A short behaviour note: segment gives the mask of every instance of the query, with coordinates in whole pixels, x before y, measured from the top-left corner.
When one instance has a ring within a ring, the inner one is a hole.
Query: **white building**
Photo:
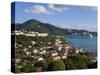
[[[36,50],[35,48],[33,51],[34,54],[37,54],[38,52],[37,48]]]
[[[37,43],[34,41],[32,41],[33,46],[35,44]]]
[[[37,36],[44,37],[48,36],[48,33],[37,33]]]
[[[55,41],[55,45],[57,45],[61,44],[62,41],[60,39],[56,39]]]
[[[23,34],[26,36],[34,36],[35,38],[36,34],[35,33],[33,34]]]
[[[43,59],[43,57],[38,58],[38,61],[42,61]]]
[[[15,31],[15,35],[23,35],[24,33],[20,31]]]
[[[26,51],[26,54],[27,56],[32,54],[31,53],[30,51]]]
[[[76,54],[80,53],[78,52],[84,53],[83,50],[85,49],[81,48],[76,48],[75,51]]]
[[[68,57],[66,56],[65,55],[60,58],[65,59]]]
[[[46,54],[46,50],[43,50],[38,53],[40,54]]]
[[[21,59],[15,59],[15,63],[17,64],[21,62]]]
[[[58,54],[59,53],[55,52],[50,55],[54,56],[57,56]]]
[[[54,61],[59,60],[62,58],[60,56],[56,56],[55,58],[54,56]]]

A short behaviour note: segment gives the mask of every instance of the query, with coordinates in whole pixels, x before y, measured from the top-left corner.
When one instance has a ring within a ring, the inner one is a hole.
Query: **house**
[[[39,61],[43,61],[43,57],[39,57],[38,60]]]
[[[33,52],[34,54],[38,54],[36,53],[40,52],[36,49],[34,49]]]
[[[40,54],[46,54],[46,50],[43,50],[38,53]]]
[[[64,55],[60,57],[63,59],[66,59],[67,57],[68,56]]]
[[[29,48],[24,48],[24,52],[26,52],[28,49]]]
[[[75,53],[77,54],[81,52],[82,54],[83,52],[83,48],[75,48]]]
[[[35,61],[41,61],[45,59],[41,56],[38,56],[34,55],[30,57]]]
[[[55,45],[57,45],[61,44],[62,41],[60,39],[56,39],[55,41]]]
[[[69,45],[66,45],[65,44],[64,49],[69,50],[71,48],[73,48]]]
[[[53,58],[54,61],[59,60],[62,58],[59,56],[57,56]]]
[[[31,55],[31,52],[28,50],[27,49],[25,53],[27,56]]]
[[[38,61],[39,56],[33,55],[30,57],[34,60],[32,61]]]
[[[32,46],[28,46],[28,48],[32,48]]]
[[[51,52],[51,56],[57,56],[59,54],[56,52]]]
[[[64,52],[63,55],[66,56],[67,56],[68,52]]]
[[[33,46],[35,44],[37,43],[34,41],[32,41]]]
[[[21,62],[21,59],[15,59],[15,64],[17,64]]]
[[[42,53],[45,54],[46,54],[46,50],[43,50]]]
[[[63,45],[62,44],[58,44],[57,47],[58,49],[56,50],[61,51],[63,49]]]

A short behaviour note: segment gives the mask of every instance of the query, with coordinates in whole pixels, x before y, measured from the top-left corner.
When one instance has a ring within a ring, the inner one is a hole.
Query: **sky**
[[[37,3],[21,2],[16,2],[15,5],[15,22],[18,23],[22,23],[26,21],[31,19],[35,19],[40,21],[44,23],[49,23],[58,27],[62,28],[75,29],[84,30],[93,31],[97,31],[97,7],[89,6],[85,6],[73,5],[69,5],[53,4]]]

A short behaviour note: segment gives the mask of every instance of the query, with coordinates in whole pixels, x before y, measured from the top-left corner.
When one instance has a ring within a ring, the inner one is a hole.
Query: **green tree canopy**
[[[56,60],[58,61],[54,61],[50,63],[49,62],[48,69],[50,71],[54,71],[65,70],[65,66],[63,62],[60,60]]]
[[[71,55],[70,57],[69,55],[65,62],[66,68],[66,70],[77,69],[84,69],[88,68],[88,66],[91,62],[89,58],[87,56],[83,55]]]

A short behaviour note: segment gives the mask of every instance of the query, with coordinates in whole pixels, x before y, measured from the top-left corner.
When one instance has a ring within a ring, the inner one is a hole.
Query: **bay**
[[[76,35],[78,36],[74,35],[67,35],[63,37],[67,40],[65,41],[69,41],[70,44],[75,47],[81,47],[85,49],[85,51],[92,52],[96,51],[97,49],[97,37],[96,36],[92,38],[89,36],[84,36]]]

